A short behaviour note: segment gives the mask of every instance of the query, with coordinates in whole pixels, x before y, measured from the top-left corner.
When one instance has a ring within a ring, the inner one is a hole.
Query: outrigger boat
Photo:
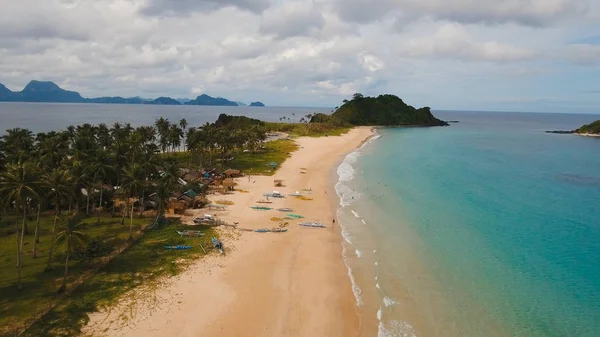
[[[201,231],[183,230],[185,231],[175,231],[181,236],[203,236],[206,234]]]
[[[257,229],[253,231],[256,232],[263,233],[266,232],[271,232],[271,229],[263,228],[261,229]]]
[[[299,219],[304,218],[304,216],[297,214],[293,214],[291,213],[286,215],[288,216],[295,219]]]
[[[211,240],[213,244],[213,245],[221,254],[225,253],[223,251],[223,245],[221,241],[212,237]]]
[[[185,250],[193,248],[191,247],[193,246],[182,245],[178,245],[176,246],[164,246],[165,249],[170,250]]]
[[[317,222],[305,222],[307,223],[302,223],[298,225],[305,227],[320,228],[325,228],[328,226],[319,223]]]
[[[264,206],[253,206],[250,208],[257,210],[271,210],[272,208]]]
[[[273,228],[269,231],[274,232],[286,232],[289,230],[285,228]]]
[[[276,210],[279,210],[277,211],[286,212],[291,212],[294,210],[290,208],[280,208]]]

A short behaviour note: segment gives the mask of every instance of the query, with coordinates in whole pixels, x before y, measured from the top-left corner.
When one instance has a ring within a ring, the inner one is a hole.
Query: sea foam
[[[385,296],[383,299],[383,300],[385,307],[388,307],[393,305],[397,303],[396,301],[389,297]]]
[[[394,320],[389,322],[387,326],[380,320],[379,324],[378,333],[378,337],[417,337],[415,332],[413,328],[409,323],[402,321],[398,321]]]

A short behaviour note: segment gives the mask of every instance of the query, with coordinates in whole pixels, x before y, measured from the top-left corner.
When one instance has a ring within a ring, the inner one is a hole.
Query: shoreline
[[[360,334],[362,328],[343,254],[343,239],[339,220],[333,228],[331,219],[336,219],[340,201],[334,187],[338,180],[337,169],[347,155],[355,151],[377,134],[370,127],[358,127],[343,135],[317,138],[302,137],[295,140],[300,147],[281,166],[273,176],[253,176],[236,179],[238,188],[249,192],[226,195],[210,195],[212,201],[225,199],[234,203],[226,212],[215,212],[219,218],[229,223],[238,222],[240,227],[252,229],[275,227],[277,223],[269,220],[273,217],[282,217],[286,215],[275,210],[257,211],[250,208],[264,193],[275,189],[287,194],[310,188],[311,202],[290,197],[271,201],[270,208],[291,207],[295,213],[304,215],[305,219],[288,221],[288,233],[266,233],[244,232],[228,228],[219,229],[227,252],[225,256],[211,255],[194,263],[188,270],[177,276],[169,279],[152,291],[139,287],[113,307],[90,315],[90,320],[83,333],[106,336],[159,336],[167,334],[178,336],[214,335],[241,336],[250,335],[273,336],[355,336]],[[303,220],[320,222],[328,226],[322,229],[304,228],[296,225]],[[284,179],[286,187],[273,187],[273,179]],[[206,210],[192,210],[197,215],[205,214]],[[181,218],[185,222],[191,221],[194,216]]]

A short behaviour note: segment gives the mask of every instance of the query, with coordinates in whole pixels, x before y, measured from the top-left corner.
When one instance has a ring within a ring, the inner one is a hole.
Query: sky
[[[125,96],[193,98],[203,93],[244,102],[259,100],[271,106],[335,107],[356,92],[366,95],[395,94],[409,104],[439,109],[600,113],[600,0],[203,0],[0,0],[0,82],[12,90],[20,90],[32,79],[53,81],[63,88],[80,92],[84,97]]]

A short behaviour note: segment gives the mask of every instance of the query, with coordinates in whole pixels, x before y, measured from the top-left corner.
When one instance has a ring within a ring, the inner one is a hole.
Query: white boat
[[[316,228],[326,228],[327,226],[317,222],[305,222],[307,223],[303,223],[299,224],[300,226]]]

